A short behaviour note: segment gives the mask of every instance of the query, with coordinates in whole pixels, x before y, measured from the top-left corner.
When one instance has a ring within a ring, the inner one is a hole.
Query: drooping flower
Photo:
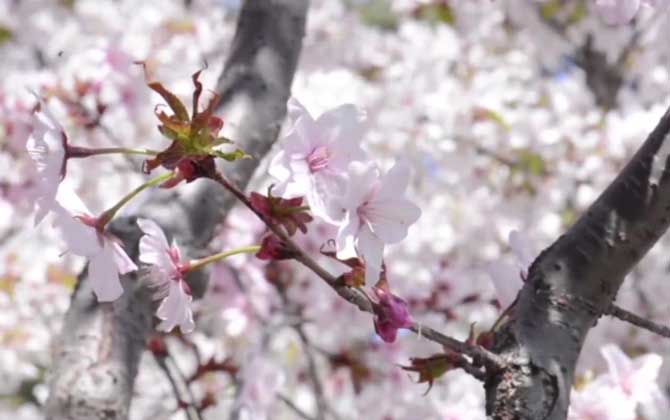
[[[518,231],[514,230],[510,232],[508,241],[511,249],[517,259],[516,267],[503,260],[499,260],[491,262],[484,268],[491,278],[495,289],[498,300],[503,309],[508,307],[513,303],[522,287],[529,268],[533,261],[535,253],[533,252],[525,235]]]
[[[184,275],[188,268],[188,262],[182,261],[181,254],[176,242],[169,244],[161,228],[154,221],[147,219],[138,219],[137,223],[144,234],[140,240],[139,246],[140,254],[139,260],[152,266],[151,281],[158,291],[157,296],[163,299],[155,315],[162,321],[157,328],[164,331],[171,331],[175,326],[179,325],[182,332],[187,333],[192,332],[195,326],[191,307],[192,298],[190,288],[184,279]]]
[[[88,274],[98,301],[103,302],[110,302],[119,298],[123,292],[119,278],[119,274],[125,274],[137,270],[137,267],[124,250],[118,239],[99,227],[98,219],[94,217],[75,193],[67,186],[60,186],[51,210],[55,213],[54,225],[60,230],[70,252],[85,257],[89,259]]]
[[[379,301],[375,311],[374,326],[377,333],[385,342],[390,343],[394,342],[396,338],[398,329],[411,327],[413,323],[411,316],[409,313],[407,302],[384,288],[374,286],[373,290]]]
[[[270,164],[269,173],[279,181],[275,191],[282,197],[290,198],[305,196],[312,212],[317,216],[332,222],[334,215],[331,210],[331,199],[345,189],[345,175],[349,164],[353,161],[365,160],[365,153],[359,145],[363,132],[362,114],[352,104],[345,104],[324,113],[315,120],[303,106],[295,99],[291,98],[288,104],[288,112],[293,122],[291,129],[281,142],[282,148]]]
[[[33,129],[26,144],[26,150],[33,161],[37,171],[36,195],[35,200],[36,209],[35,224],[40,223],[52,207],[60,184],[65,175],[66,163],[67,138],[64,130],[49,110],[45,102],[38,97],[39,101],[35,109],[33,117]]]
[[[337,203],[342,216],[337,236],[337,254],[339,258],[351,258],[359,255],[365,260],[366,274],[366,281],[376,282],[379,278],[382,262],[384,245],[398,242],[406,237],[410,225],[417,221],[422,210],[403,196],[409,182],[409,167],[402,162],[397,163],[384,176],[380,175],[379,170],[374,163],[353,162],[349,165],[347,190]]]

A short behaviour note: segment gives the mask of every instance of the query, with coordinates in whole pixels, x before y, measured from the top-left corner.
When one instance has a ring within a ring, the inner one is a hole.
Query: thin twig
[[[186,377],[174,358],[171,354],[168,354],[167,358],[170,362],[174,368],[182,383],[190,400],[188,404],[193,410],[198,420],[203,420],[202,413],[198,403],[190,387],[188,379]]]
[[[257,211],[243,192],[220,174],[216,172],[216,177],[211,178],[230,192],[255,214],[275,234],[296,254],[295,259],[307,267],[336,291],[343,299],[356,306],[362,311],[374,314],[374,309],[372,303],[356,289],[341,284],[336,277],[323,268],[309,255],[303,250],[278,226],[266,219],[264,215]],[[459,341],[436,331],[429,327],[423,325],[419,328],[418,324],[414,324],[409,329],[427,339],[454,351],[471,357],[476,364],[481,364],[493,371],[500,371],[507,365],[499,356],[480,346]]]
[[[158,365],[164,373],[168,380],[170,384],[178,403],[178,409],[182,408],[186,414],[188,420],[195,420],[192,416],[190,410],[182,406],[183,399],[181,398],[181,394],[178,386],[175,379],[165,361],[164,357],[154,355],[154,358]]]
[[[632,313],[613,304],[611,304],[605,313],[606,314],[639,327],[650,331],[666,338],[670,338],[670,328],[656,323],[647,319]]]
[[[316,419],[321,420],[325,419],[325,415],[327,408],[324,398],[322,385],[318,375],[318,372],[314,356],[311,351],[309,340],[301,324],[297,324],[294,328],[300,338],[307,361],[309,375],[314,391],[317,408]]]
[[[301,418],[305,420],[317,420],[310,416],[301,409],[287,397],[286,396],[282,394],[278,394],[277,397],[283,402],[291,409]]]

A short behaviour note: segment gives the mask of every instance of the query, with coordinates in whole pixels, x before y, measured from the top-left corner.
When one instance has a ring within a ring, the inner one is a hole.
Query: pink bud
[[[270,234],[264,238],[261,244],[261,249],[256,253],[256,257],[262,260],[280,260],[291,259],[295,257],[295,252],[289,249],[286,243],[280,240],[276,235]]]
[[[409,313],[407,302],[400,298],[381,288],[374,287],[373,289],[379,301],[375,308],[375,317],[374,322],[375,330],[380,337],[386,342],[390,343],[395,341],[398,329],[411,327],[413,323],[411,316]]]

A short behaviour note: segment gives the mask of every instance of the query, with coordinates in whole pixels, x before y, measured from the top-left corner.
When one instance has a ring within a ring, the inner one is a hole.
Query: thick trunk
[[[670,111],[668,111],[633,158],[598,199],[572,227],[551,246],[540,254],[530,269],[527,281],[519,296],[513,320],[500,331],[496,338],[496,351],[510,363],[510,368],[486,382],[487,411],[495,419],[540,419],[561,420],[566,418],[576,362],[586,335],[613,301],[624,278],[667,229],[670,222],[670,173],[667,168],[670,151]]]
[[[94,299],[86,271],[81,276],[65,320],[63,331],[56,341],[46,414],[52,420],[103,419],[127,419],[136,374],[147,336],[152,331],[154,307],[140,272],[123,278],[125,292],[121,298],[112,304],[100,304]],[[238,22],[236,34],[217,90],[223,97],[221,112],[242,112],[235,139],[254,159],[225,166],[224,171],[244,188],[258,164],[274,142],[286,112],[286,103],[301,48],[308,5],[308,0],[245,0]],[[211,181],[198,181],[185,194],[181,188],[175,192],[159,194],[142,208],[140,216],[153,218],[160,223],[184,245],[188,254],[194,256],[200,254],[211,238],[216,227],[234,203],[234,199]],[[114,223],[113,230],[125,243],[130,255],[137,261],[137,244],[140,234],[133,216]],[[199,280],[201,294],[205,283],[203,274]]]

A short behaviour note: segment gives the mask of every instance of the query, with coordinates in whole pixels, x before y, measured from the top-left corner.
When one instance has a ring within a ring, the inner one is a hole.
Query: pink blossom
[[[658,0],[596,0],[595,6],[596,6],[598,12],[605,22],[611,25],[619,25],[628,23],[636,16],[642,4],[653,7],[657,6]]]
[[[530,247],[528,238],[521,232],[514,230],[510,232],[508,240],[511,249],[517,260],[516,267],[503,260],[494,261],[488,264],[485,269],[491,278],[499,301],[502,308],[507,308],[513,303],[522,287],[529,268],[533,261],[535,253]]]
[[[636,405],[623,395],[619,389],[613,388],[599,382],[595,381],[581,390],[572,392],[568,416],[568,420],[632,420],[636,419],[635,412]]]
[[[632,420],[637,418],[636,412],[641,403],[649,402],[654,399],[665,402],[665,399],[656,382],[663,359],[658,354],[648,354],[631,360],[620,348],[612,344],[601,347],[601,353],[607,362],[609,371],[594,380],[578,391],[574,391],[571,395],[571,402],[568,420]]]
[[[348,189],[338,204],[343,215],[337,236],[337,254],[339,258],[353,258],[358,254],[365,260],[366,270],[366,280],[376,282],[380,275],[384,245],[399,242],[407,236],[409,226],[418,220],[422,211],[403,196],[409,182],[409,167],[403,163],[396,163],[383,178],[374,163],[352,162],[349,167],[348,174]]]
[[[398,329],[403,328],[408,328],[412,326],[413,322],[408,310],[407,302],[382,288],[375,287],[373,290],[379,300],[375,313],[374,325],[376,333],[386,342],[391,343],[395,341]]]
[[[325,220],[332,221],[332,213],[330,205],[332,197],[340,193],[345,187],[344,177],[349,163],[365,159],[365,154],[359,145],[363,132],[362,115],[352,104],[346,104],[326,112],[315,120],[303,106],[295,99],[291,98],[288,104],[288,109],[293,125],[282,141],[282,149],[270,163],[269,173],[280,182],[275,189],[278,195],[288,198],[305,196],[312,212]]]
[[[158,290],[158,295],[163,299],[155,315],[162,321],[157,328],[164,331],[171,331],[175,326],[179,325],[182,332],[187,333],[192,332],[194,328],[194,321],[191,306],[192,298],[188,284],[184,280],[184,274],[188,267],[188,263],[182,261],[180,251],[175,242],[170,245],[160,227],[150,219],[138,219],[137,223],[145,234],[140,240],[139,246],[140,254],[139,260],[152,266],[151,281]]]
[[[59,185],[65,174],[67,139],[63,129],[50,112],[44,102],[41,99],[34,114],[33,130],[26,144],[26,150],[34,163],[38,174],[35,191],[35,204],[37,209],[35,219],[35,224],[40,223],[52,207],[58,190]]]
[[[609,379],[613,385],[618,387],[628,396],[637,403],[656,394],[660,393],[656,380],[663,360],[659,355],[653,353],[631,359],[616,345],[610,344],[602,347],[601,352],[607,363],[609,370]]]
[[[61,232],[64,240],[70,252],[85,257],[89,259],[88,273],[91,280],[93,289],[100,302],[111,302],[120,297],[123,291],[118,275],[137,270],[137,267],[123,249],[117,238],[106,232],[99,229],[97,225],[97,219],[92,215],[74,192],[68,186],[62,186],[59,190],[54,204],[51,208],[55,215],[54,224]]]

